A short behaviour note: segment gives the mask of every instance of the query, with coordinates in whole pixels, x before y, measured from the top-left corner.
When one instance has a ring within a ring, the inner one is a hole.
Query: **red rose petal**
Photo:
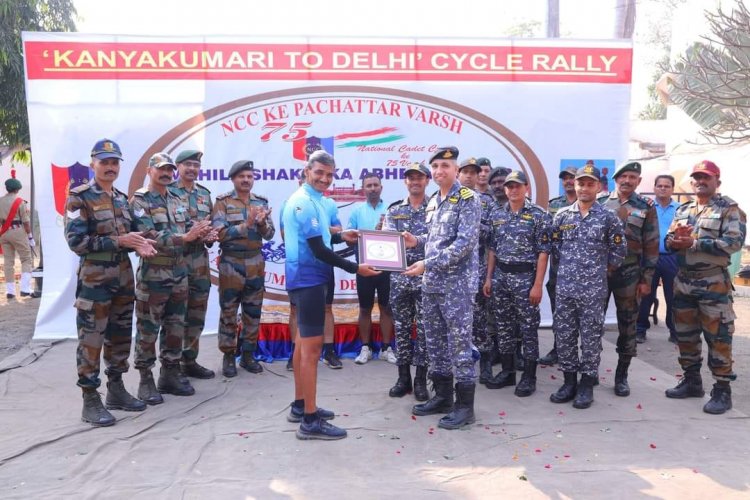
[[[635,407],[639,410],[642,410],[642,406],[643,405],[639,404]]]
[[[344,413],[343,412],[342,416],[348,417],[349,415],[350,414]]]
[[[416,421],[417,419],[415,415],[412,415],[411,418],[412,420]]]
[[[501,411],[497,414],[502,417],[505,416],[506,416],[506,412],[505,411]]]
[[[536,454],[537,453],[541,453],[543,451],[540,449],[535,449]]]
[[[656,445],[652,443],[649,445],[651,449],[656,449]]]
[[[611,370],[613,369],[610,368],[606,369],[607,374],[608,373],[610,373],[613,371]]]
[[[656,381],[656,378],[654,377],[650,377],[651,382],[652,381]]]
[[[558,415],[562,416],[566,414],[562,411],[558,411]]]
[[[564,458],[570,458],[570,455],[569,454],[565,454],[564,456],[563,454]]]
[[[556,380],[558,378],[554,375],[550,375],[550,377],[552,380]]]
[[[397,449],[396,454],[400,454],[401,452],[402,451],[398,450]]]
[[[549,469],[551,469],[551,465],[550,464],[546,464],[544,467],[544,468]]]

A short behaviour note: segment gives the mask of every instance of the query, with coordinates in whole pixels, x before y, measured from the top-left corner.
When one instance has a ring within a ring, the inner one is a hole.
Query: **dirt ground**
[[[738,287],[739,293],[735,298],[735,311],[738,317],[735,327],[734,344],[734,368],[739,378],[733,385],[733,401],[735,408],[750,415],[750,338],[750,287]],[[17,298],[8,302],[3,293],[0,300],[0,360],[14,353],[32,339],[36,315],[39,305],[39,299]],[[660,306],[659,313],[660,318],[659,325],[649,331],[646,343],[639,345],[639,359],[657,368],[678,375],[681,371],[677,363],[677,347],[667,341],[668,334],[663,321],[664,308]],[[615,349],[613,344],[616,339],[616,330],[614,326],[610,326],[605,337],[604,349]],[[551,331],[543,328],[540,332],[540,340],[543,350],[551,345]],[[711,379],[704,362],[704,385],[708,388]],[[71,359],[71,367],[75,361]]]

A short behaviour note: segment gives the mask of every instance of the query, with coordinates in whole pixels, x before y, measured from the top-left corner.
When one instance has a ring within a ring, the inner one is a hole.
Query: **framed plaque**
[[[359,230],[358,244],[359,260],[359,264],[367,264],[378,270],[399,272],[405,270],[407,266],[406,261],[406,255],[405,242],[402,234],[395,231],[383,231]]]

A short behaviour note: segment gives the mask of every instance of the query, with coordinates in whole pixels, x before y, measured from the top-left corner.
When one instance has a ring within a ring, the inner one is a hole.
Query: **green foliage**
[[[21,35],[22,31],[75,31],[75,24],[73,19],[76,13],[72,0],[0,0],[0,144],[12,145],[22,145],[29,144],[29,132],[24,83],[24,67]]]
[[[743,2],[738,2],[730,12],[719,10],[715,13],[706,12],[711,34],[689,48],[672,67],[672,89],[670,96],[673,102],[678,105],[703,128],[703,135],[716,142],[733,142],[750,137],[750,13]]]

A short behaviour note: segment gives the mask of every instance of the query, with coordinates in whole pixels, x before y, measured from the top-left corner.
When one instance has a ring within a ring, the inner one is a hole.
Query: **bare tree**
[[[743,2],[737,2],[728,13],[720,8],[716,13],[706,12],[711,34],[702,37],[674,63],[670,76],[670,100],[678,105],[703,128],[702,134],[714,142],[731,142],[750,138],[750,12]]]

